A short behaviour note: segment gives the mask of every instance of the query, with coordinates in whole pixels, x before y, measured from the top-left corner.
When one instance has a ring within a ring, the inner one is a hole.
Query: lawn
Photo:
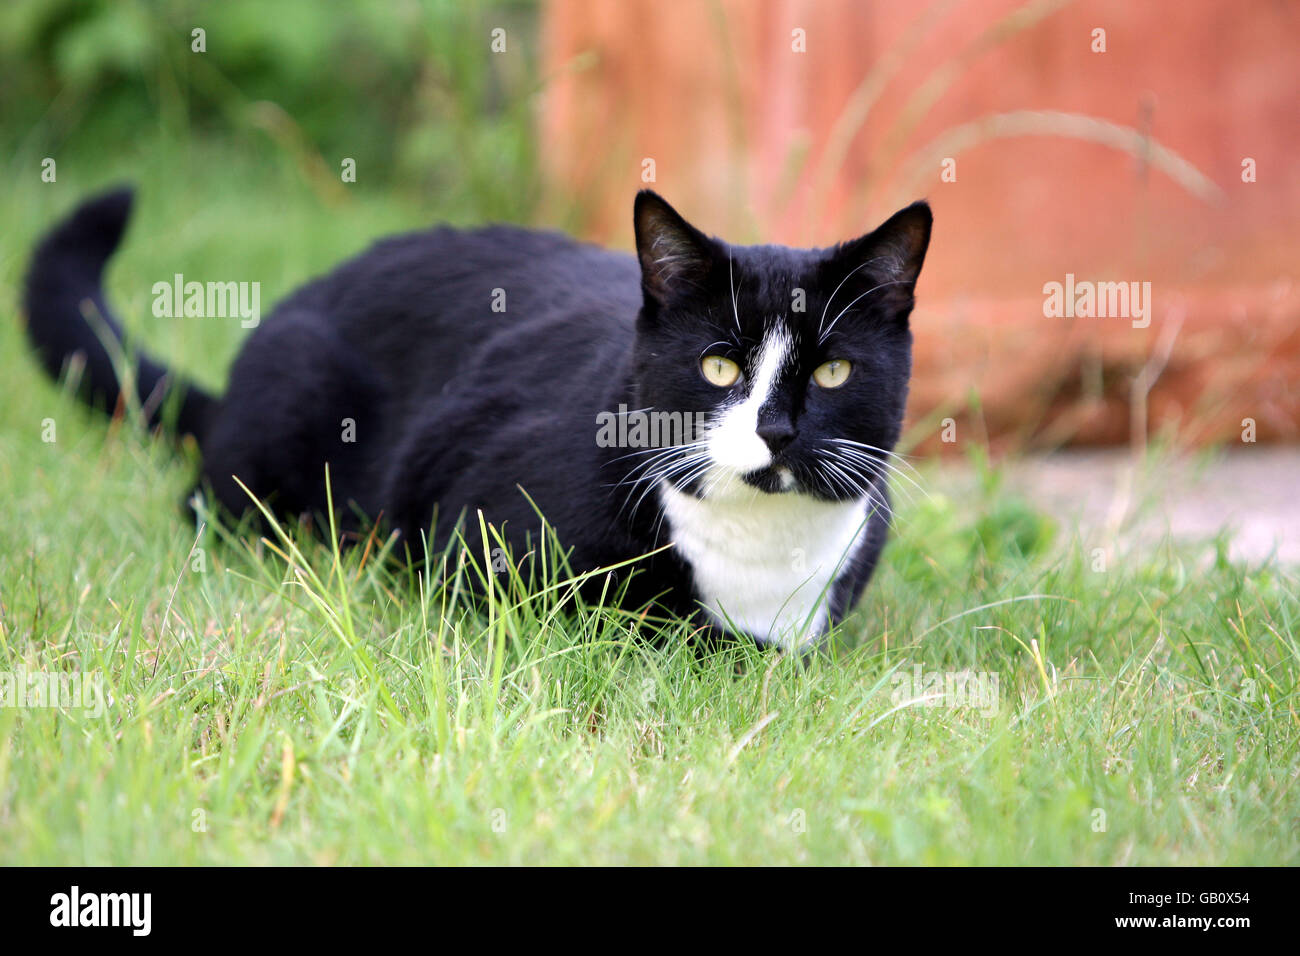
[[[261,282],[263,307],[377,236],[444,218],[474,222],[477,211],[465,197],[393,195],[360,181],[341,198],[308,189],[293,162],[225,145],[146,139],[131,153],[61,161],[55,185],[15,160],[0,205],[6,232],[0,252],[0,492],[0,673],[82,675],[105,692],[104,707],[0,706],[0,862],[118,864],[340,863],[1293,864],[1300,862],[1300,725],[1296,717],[1300,610],[1294,569],[1230,564],[1222,542],[1129,551],[1118,541],[1102,567],[1068,527],[1056,527],[1002,488],[990,467],[972,498],[945,495],[924,459],[915,460],[922,492],[903,483],[897,531],[866,599],[826,654],[805,662],[741,647],[698,659],[672,624],[656,647],[624,615],[565,602],[565,583],[531,592],[500,574],[486,603],[465,597],[466,566],[451,587],[432,591],[362,547],[338,555],[309,538],[248,541],[209,523],[199,534],[178,507],[194,470],[188,454],[88,412],[37,373],[17,324],[20,278],[35,235],[88,191],[126,178],[141,185],[135,219],[107,280],[127,325],[170,361],[216,387],[244,332],[237,320],[153,318],[149,289],[174,274]],[[961,676],[971,676],[990,697],[958,693]]]

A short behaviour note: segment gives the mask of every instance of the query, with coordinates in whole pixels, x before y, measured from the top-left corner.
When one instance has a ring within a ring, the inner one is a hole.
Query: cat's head
[[[867,498],[901,432],[911,367],[911,334],[908,323],[915,285],[929,242],[932,218],[928,205],[920,201],[896,213],[875,231],[829,249],[795,249],[777,246],[733,246],[699,232],[655,193],[643,190],[635,199],[634,220],[644,299],[637,326],[636,379],[639,406],[666,412],[699,413],[704,425],[677,453],[662,457],[650,471],[699,497],[754,488],[772,494],[794,491],[828,501]]]

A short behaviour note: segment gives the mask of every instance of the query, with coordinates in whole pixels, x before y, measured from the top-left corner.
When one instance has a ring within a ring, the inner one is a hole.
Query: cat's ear
[[[689,224],[663,199],[652,190],[642,190],[637,194],[634,206],[634,223],[637,251],[641,269],[643,290],[648,298],[661,305],[703,289],[714,262],[715,250],[713,241]]]
[[[837,247],[832,253],[837,265],[848,270],[860,268],[873,283],[887,282],[896,290],[910,294],[920,273],[929,243],[933,219],[929,205],[924,201],[918,201],[897,212],[871,233]]]

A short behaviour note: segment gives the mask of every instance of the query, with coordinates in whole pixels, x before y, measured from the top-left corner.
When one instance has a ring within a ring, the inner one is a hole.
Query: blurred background
[[[264,305],[383,234],[439,221],[507,220],[564,229],[591,240],[629,249],[631,196],[650,184],[704,230],[734,241],[824,245],[860,234],[915,197],[931,201],[937,222],[913,324],[918,344],[906,447],[919,453],[999,455],[1070,448],[1283,449],[1300,439],[1300,160],[1300,6],[1289,0],[934,0],[909,4],[839,0],[410,0],[380,4],[283,0],[7,0],[0,10],[0,149],[10,186],[0,204],[7,226],[0,257],[6,303],[16,309],[17,280],[37,232],[89,191],[122,179],[140,185],[140,208],[111,282],[130,326],[217,386],[243,333],[237,324],[171,322],[148,315],[149,285],[175,272],[262,281]],[[1081,280],[1151,283],[1151,320],[1045,317],[1045,283]],[[1279,509],[1293,486],[1295,459],[1277,457],[1261,481]],[[1083,458],[1072,472],[1040,481],[1071,498],[1098,485]]]

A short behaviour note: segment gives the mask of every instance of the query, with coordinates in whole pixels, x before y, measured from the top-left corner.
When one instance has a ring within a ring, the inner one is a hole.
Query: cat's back
[[[445,226],[386,238],[302,291],[315,309],[326,310],[336,327],[360,346],[388,346],[406,352],[425,337],[436,337],[444,349],[454,348],[458,340],[471,347],[499,329],[541,322],[583,323],[597,318],[630,328],[640,304],[639,271],[633,256],[582,243],[563,234],[508,225],[492,225],[467,230]]]
[[[568,415],[589,415],[586,405],[599,400],[587,384],[626,360],[641,299],[639,266],[633,256],[582,243],[559,233],[496,225],[464,230],[445,226],[383,239],[326,276],[309,283],[281,304],[271,322],[305,314],[308,324],[320,323],[384,396],[385,420],[398,433],[409,419],[456,407],[463,418],[478,404],[500,405],[509,394],[521,408],[545,408]]]

